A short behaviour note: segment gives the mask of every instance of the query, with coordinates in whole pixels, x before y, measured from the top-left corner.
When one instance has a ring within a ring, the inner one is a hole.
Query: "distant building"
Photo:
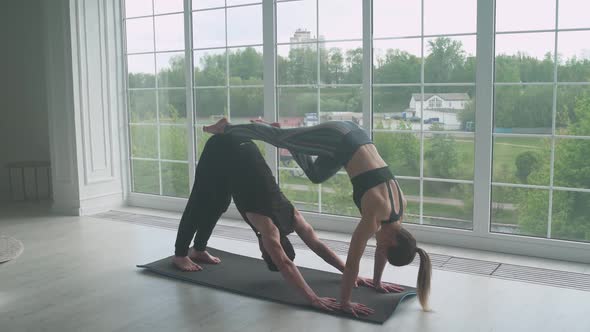
[[[407,112],[411,112],[413,117],[420,116],[420,110],[422,107],[422,119],[426,124],[435,123],[440,123],[448,130],[456,130],[461,128],[461,124],[458,118],[458,113],[465,108],[471,99],[467,93],[425,93],[424,95],[417,93],[412,95]]]
[[[291,38],[290,36],[290,50],[299,49],[310,48],[310,49],[315,47],[317,41],[321,42],[325,39],[321,36],[317,39],[311,35],[311,32],[306,29],[299,28],[295,32]],[[320,43],[320,47],[324,47],[324,45]]]
[[[311,32],[307,30],[303,29],[297,29],[294,34],[290,39],[290,43],[298,43],[314,41],[311,36]]]

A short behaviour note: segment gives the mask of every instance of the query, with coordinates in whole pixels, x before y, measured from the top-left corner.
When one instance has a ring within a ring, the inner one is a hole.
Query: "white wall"
[[[103,211],[122,205],[124,201],[124,166],[121,165],[122,154],[125,150],[120,138],[125,128],[123,116],[125,92],[122,73],[123,63],[121,37],[121,15],[117,1],[105,0],[53,0],[44,2],[45,39],[51,42],[46,43],[45,54],[47,85],[48,117],[53,186],[53,211],[61,214],[85,215]]]
[[[0,40],[2,44],[0,56],[0,201],[6,201],[8,197],[8,175],[5,166],[6,162],[29,160],[42,160],[49,161],[50,157],[49,147],[47,101],[46,102],[43,36],[42,0],[1,0],[0,5]],[[41,183],[46,183],[44,179],[39,178]]]

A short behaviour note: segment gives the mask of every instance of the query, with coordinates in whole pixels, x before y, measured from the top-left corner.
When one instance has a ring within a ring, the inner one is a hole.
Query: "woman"
[[[369,137],[362,128],[350,121],[330,121],[314,126],[308,127],[281,129],[277,123],[269,124],[260,122],[240,125],[232,125],[224,118],[212,125],[203,127],[204,131],[213,134],[229,134],[247,138],[261,140],[277,147],[289,150],[299,165],[312,182],[317,183],[323,182],[332,176],[343,166],[347,172],[353,185],[353,198],[361,214],[361,219],[352,235],[341,288],[341,306],[343,310],[356,316],[372,314],[373,310],[361,304],[351,302],[351,293],[358,275],[360,260],[369,239],[375,234],[377,242],[375,254],[374,277],[370,285],[379,291],[383,291],[381,279],[386,262],[396,266],[403,266],[412,262],[417,253],[420,257],[420,264],[417,281],[417,287],[419,300],[424,310],[428,310],[428,298],[430,289],[431,265],[429,255],[422,249],[417,247],[415,239],[402,225],[405,203],[402,192],[396,180]],[[317,156],[315,160],[310,156]]]

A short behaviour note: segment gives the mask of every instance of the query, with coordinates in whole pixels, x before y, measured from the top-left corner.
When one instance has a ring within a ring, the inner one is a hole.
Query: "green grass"
[[[493,154],[493,181],[498,182],[503,182],[516,183],[516,166],[515,162],[519,154],[529,151],[533,151],[538,152],[541,158],[541,162],[548,166],[550,154],[549,140],[545,138],[512,138],[502,137],[494,139]],[[545,185],[549,184],[544,182],[538,183],[533,182],[529,184]]]

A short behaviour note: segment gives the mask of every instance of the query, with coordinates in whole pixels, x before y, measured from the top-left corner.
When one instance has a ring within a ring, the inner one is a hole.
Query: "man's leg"
[[[189,267],[190,263],[188,256],[190,242],[198,229],[198,235],[195,240],[199,245],[199,249],[205,249],[207,241],[218,219],[227,209],[230,199],[230,193],[226,174],[223,173],[227,154],[224,149],[226,138],[222,136],[213,136],[207,142],[197,166],[193,188],[179,226],[175,247],[175,256],[183,258],[184,263],[179,267],[184,270],[196,270]],[[191,256],[195,256],[191,249]]]

